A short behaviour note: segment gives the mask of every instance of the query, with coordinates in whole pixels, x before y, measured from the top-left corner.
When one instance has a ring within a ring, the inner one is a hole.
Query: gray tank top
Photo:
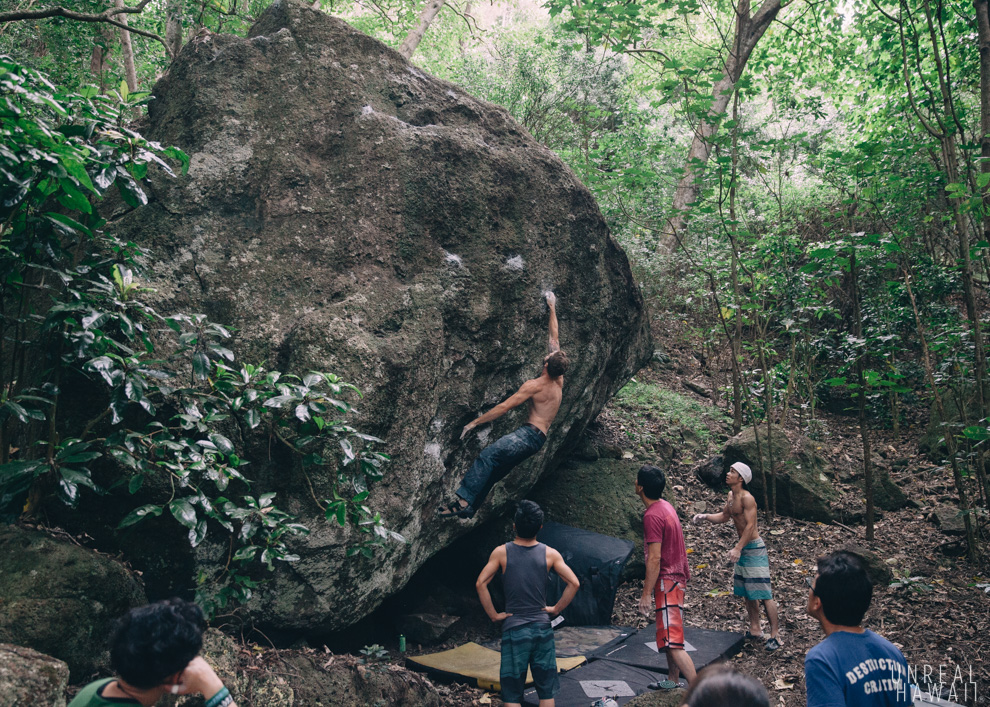
[[[505,570],[503,574],[503,584],[506,600],[506,613],[513,614],[503,623],[503,632],[530,623],[550,623],[550,616],[545,612],[548,575],[546,556],[546,545],[540,543],[527,547],[510,542],[505,545],[507,554]]]

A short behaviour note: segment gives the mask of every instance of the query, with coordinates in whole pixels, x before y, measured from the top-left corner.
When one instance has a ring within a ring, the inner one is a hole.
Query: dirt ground
[[[774,595],[779,605],[783,648],[767,654],[762,643],[750,642],[732,661],[739,669],[762,680],[775,704],[797,707],[805,705],[803,662],[806,652],[824,637],[819,625],[805,611],[808,594],[805,578],[814,574],[816,558],[851,540],[875,552],[898,578],[908,578],[903,588],[877,587],[865,625],[896,643],[921,681],[925,675],[953,692],[945,697],[965,705],[990,705],[990,595],[977,585],[989,582],[990,566],[974,567],[963,557],[951,556],[954,538],[947,537],[927,519],[937,505],[954,503],[950,474],[917,454],[917,441],[924,424],[925,410],[912,410],[898,435],[888,430],[872,431],[877,464],[886,470],[917,507],[883,514],[876,526],[876,540],[867,543],[863,526],[822,524],[760,514],[760,532],[769,549]],[[732,524],[693,526],[685,521],[702,501],[709,512],[718,510],[726,498],[695,479],[689,464],[679,465],[675,454],[667,482],[674,485],[693,574],[686,597],[686,622],[700,627],[744,632],[747,619],[742,601],[731,596],[732,570],[724,556],[736,538]],[[669,329],[660,344],[673,360],[669,366],[641,371],[636,380],[656,383],[710,405],[712,401],[685,388],[682,382],[704,378],[696,347],[675,329]],[[862,449],[856,417],[820,415],[823,453],[836,469],[862,467]],[[647,623],[635,610],[642,583],[636,581],[619,587],[612,624],[641,627]],[[464,686],[442,685],[445,705],[501,705],[498,696]],[[606,408],[599,417],[598,436],[621,446],[624,439],[618,416]],[[862,504],[861,492],[850,486],[840,486],[844,504]],[[723,427],[711,430],[714,446],[731,432]],[[706,380],[709,389],[724,384],[721,380]]]

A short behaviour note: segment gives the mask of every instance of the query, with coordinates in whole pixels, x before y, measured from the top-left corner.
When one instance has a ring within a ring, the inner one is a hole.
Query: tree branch
[[[111,7],[101,13],[93,14],[81,13],[58,6],[38,9],[39,10],[22,10],[0,13],[0,23],[25,20],[42,19],[59,16],[80,21],[99,22],[107,21],[111,17],[124,13],[139,14],[151,0],[143,0],[135,7]]]
[[[154,33],[129,26],[113,18],[121,14],[139,14],[152,0],[142,0],[136,7],[112,7],[101,13],[93,14],[76,12],[59,6],[32,10],[22,10],[0,13],[0,25],[18,21],[45,19],[55,17],[61,17],[82,22],[106,23],[135,34],[155,40],[162,44],[170,58],[174,58],[172,52],[164,38]]]

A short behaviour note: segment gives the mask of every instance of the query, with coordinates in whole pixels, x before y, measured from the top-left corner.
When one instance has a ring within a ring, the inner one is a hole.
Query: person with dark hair
[[[805,677],[808,707],[888,707],[913,704],[912,692],[908,679],[908,667],[900,650],[886,639],[860,626],[872,600],[873,585],[859,556],[847,551],[837,551],[817,560],[817,576],[813,582],[809,580],[808,614],[818,620],[826,635],[825,639],[810,650],[805,659]]]
[[[716,663],[698,672],[697,679],[686,695],[683,707],[769,707],[769,698],[766,689],[758,680],[739,671],[726,663]]]
[[[485,448],[471,466],[456,493],[457,499],[446,505],[438,514],[445,518],[472,518],[494,485],[503,478],[516,466],[539,451],[545,442],[547,432],[559,409],[562,398],[563,377],[569,365],[568,356],[560,349],[558,326],[555,310],[556,298],[552,291],[544,293],[549,309],[549,354],[544,358],[542,374],[537,378],[526,381],[514,394],[465,426],[460,436],[462,440],[474,428],[494,420],[526,401],[530,402],[528,420],[524,425]]]
[[[206,625],[202,612],[197,605],[180,599],[169,599],[131,610],[116,622],[109,640],[111,665],[117,677],[95,681],[84,687],[70,703],[68,707],[98,707],[110,705],[153,705],[165,694],[181,695],[200,694],[206,699],[206,707],[236,707],[233,697],[212,668],[198,655],[202,647],[202,635]]]
[[[673,689],[679,686],[679,677],[682,672],[690,686],[696,675],[694,666],[684,647],[683,610],[685,588],[690,576],[683,533],[677,513],[671,504],[662,498],[666,485],[665,473],[657,466],[645,465],[638,472],[634,490],[646,507],[643,519],[646,574],[643,590],[639,603],[639,611],[648,617],[652,611],[656,620],[657,647],[666,651],[668,662],[668,679],[650,685],[651,689]]]
[[[520,706],[528,669],[532,674],[541,707],[554,707],[554,697],[559,690],[553,630],[549,621],[570,604],[580,586],[578,578],[566,564],[559,552],[537,541],[536,537],[543,524],[543,511],[535,502],[524,500],[518,504],[514,520],[515,540],[495,548],[475,584],[483,608],[492,621],[503,621],[501,644],[500,680],[502,701],[507,707]],[[546,606],[546,593],[551,569],[567,584],[559,601],[553,606]],[[488,587],[500,569],[505,597],[505,612],[496,612]]]
[[[695,525],[703,522],[724,523],[733,520],[739,540],[728,553],[728,561],[734,565],[733,595],[743,597],[749,620],[748,638],[762,640],[759,603],[763,604],[769,620],[771,635],[764,645],[767,651],[775,651],[783,645],[780,639],[778,608],[772,594],[768,553],[764,542],[759,536],[756,501],[746,486],[752,479],[752,471],[748,465],[742,462],[735,462],[729,468],[725,480],[730,489],[725,506],[720,513],[694,515],[692,521]]]

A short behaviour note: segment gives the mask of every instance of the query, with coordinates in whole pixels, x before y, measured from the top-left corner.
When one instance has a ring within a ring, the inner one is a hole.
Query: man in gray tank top
[[[572,601],[580,585],[578,578],[564,562],[561,553],[535,540],[543,522],[543,512],[537,504],[526,499],[518,503],[514,521],[515,540],[495,548],[475,584],[484,610],[492,621],[504,621],[502,632],[500,678],[502,701],[506,707],[521,705],[527,670],[532,671],[540,707],[554,707],[554,697],[559,690],[553,632],[550,621]],[[554,606],[546,606],[546,593],[550,570],[555,571],[567,585],[560,599]],[[500,569],[502,573],[506,605],[504,613],[495,611],[488,586]]]

